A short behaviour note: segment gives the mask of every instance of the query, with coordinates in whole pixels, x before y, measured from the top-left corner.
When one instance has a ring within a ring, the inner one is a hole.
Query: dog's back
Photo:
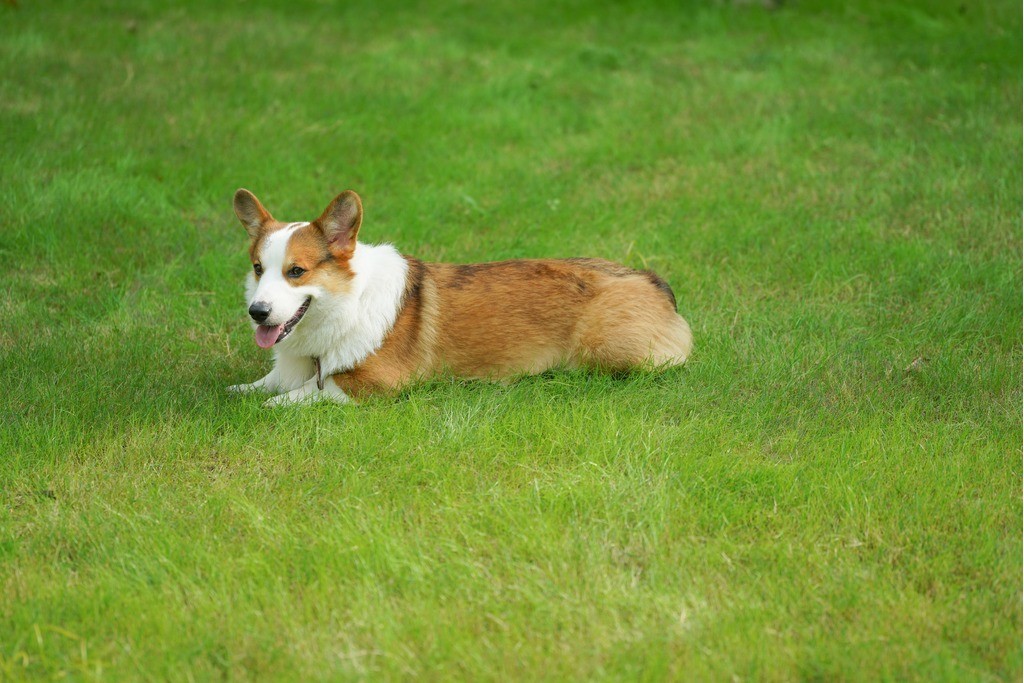
[[[682,364],[689,354],[693,342],[688,324],[676,313],[673,290],[658,276],[599,259],[520,260],[464,265],[425,263],[410,259],[409,284],[403,314],[417,319],[407,332],[416,336],[416,344],[404,338],[405,347],[416,346],[425,374],[444,369],[461,376],[489,377],[536,373],[555,367],[598,367],[617,370],[647,365],[660,366]]]

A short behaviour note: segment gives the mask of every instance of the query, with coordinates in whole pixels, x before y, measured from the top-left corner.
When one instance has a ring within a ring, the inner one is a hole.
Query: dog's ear
[[[274,220],[272,216],[252,193],[244,188],[236,190],[233,201],[234,211],[252,239],[256,238],[265,224]]]
[[[358,232],[361,224],[363,212],[360,198],[354,191],[346,190],[335,198],[315,222],[327,239],[331,253],[336,258],[350,258],[355,249]]]

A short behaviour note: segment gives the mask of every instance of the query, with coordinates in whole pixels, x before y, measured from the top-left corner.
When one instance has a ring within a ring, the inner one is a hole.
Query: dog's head
[[[275,220],[252,193],[240,188],[234,195],[234,211],[251,238],[249,253],[253,266],[248,282],[248,311],[256,325],[255,341],[261,348],[269,348],[282,341],[292,332],[311,308],[315,308],[319,299],[344,295],[353,279],[350,262],[356,248],[358,231],[362,220],[362,208],[359,196],[354,191],[345,191],[334,199],[319,218],[312,222],[285,223]]]

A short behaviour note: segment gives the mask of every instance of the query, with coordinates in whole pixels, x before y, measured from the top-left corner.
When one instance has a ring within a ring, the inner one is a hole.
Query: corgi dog
[[[240,188],[234,195],[234,211],[249,234],[251,267],[245,290],[257,346],[274,351],[274,369],[254,383],[229,387],[234,392],[264,391],[274,394],[267,406],[326,400],[340,402],[398,388],[443,372],[466,378],[502,379],[559,368],[587,367],[618,371],[644,367],[659,368],[683,364],[691,353],[692,337],[688,323],[677,313],[674,293],[667,283],[652,272],[634,270],[610,261],[591,258],[515,260],[464,265],[425,262],[401,254],[393,246],[365,244],[357,240],[364,213],[359,195],[344,191],[312,222],[277,222],[251,192]]]

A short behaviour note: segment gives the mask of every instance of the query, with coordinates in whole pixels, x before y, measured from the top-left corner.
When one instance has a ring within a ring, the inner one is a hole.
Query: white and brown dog
[[[344,401],[376,392],[393,390],[415,380],[446,372],[462,377],[499,379],[561,367],[592,367],[617,371],[641,367],[664,367],[682,364],[691,352],[692,338],[688,323],[676,313],[675,295],[665,281],[652,272],[635,270],[604,260],[587,258],[519,260],[463,265],[423,262],[400,254],[394,247],[356,242],[363,215],[360,197],[350,190],[338,195],[315,222],[277,222],[250,191],[239,188],[234,197],[234,210],[252,238],[249,252],[253,266],[247,281],[248,312],[255,324],[255,341],[261,348],[274,348],[274,367],[267,376],[251,384],[229,387],[235,391],[261,390],[276,394],[267,405],[323,400]]]

